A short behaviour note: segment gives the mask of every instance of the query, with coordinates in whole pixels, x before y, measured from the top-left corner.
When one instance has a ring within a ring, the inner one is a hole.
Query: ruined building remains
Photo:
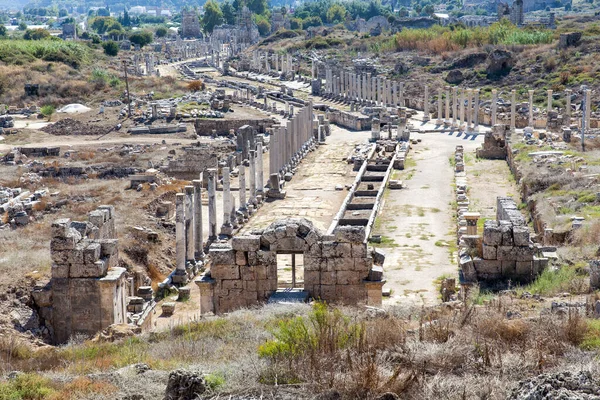
[[[181,36],[184,38],[197,38],[202,36],[200,28],[200,24],[198,16],[194,10],[190,11],[182,11]]]
[[[509,19],[510,22],[518,26],[522,26],[524,22],[524,7],[523,0],[515,0],[512,4],[512,6],[507,3],[499,2],[497,8],[498,16],[498,20],[505,18]]]
[[[257,27],[252,18],[252,14],[248,8],[245,5],[242,10],[239,11],[237,18],[236,25],[223,24],[215,27],[211,35],[211,42],[215,48],[220,45],[226,44],[233,47],[236,53],[242,45],[242,47],[257,43],[260,35]]]
[[[460,266],[463,282],[507,280],[519,282],[530,282],[547,267],[548,259],[543,257],[539,246],[531,242],[529,228],[525,220],[513,199],[508,197],[498,197],[496,219],[485,221],[483,231],[483,237],[477,235],[477,221],[471,224],[472,230],[461,238],[462,249],[460,255]]]
[[[52,238],[50,243],[52,263],[52,271],[50,283],[33,291],[33,297],[46,326],[51,330],[54,344],[66,343],[73,336],[79,334],[91,336],[113,324],[122,324],[127,322],[126,285],[125,269],[118,267],[118,251],[114,220],[114,206],[100,206],[97,210],[90,212],[88,222],[78,222],[67,219],[59,219],[52,224]]]

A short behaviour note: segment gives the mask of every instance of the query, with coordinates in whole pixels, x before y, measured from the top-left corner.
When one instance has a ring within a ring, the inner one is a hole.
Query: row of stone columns
[[[315,143],[315,139],[313,134],[314,114],[312,101],[309,101],[307,105],[298,112],[283,126],[274,127],[270,140],[269,179],[269,197],[280,198],[283,196],[282,187],[282,180],[290,180],[294,169],[301,160]]]
[[[479,123],[480,93],[479,89],[460,89],[460,97],[458,87],[451,88],[447,86],[438,90],[437,109],[438,117],[436,123],[440,125],[450,126],[471,132],[478,130]],[[584,90],[585,106],[584,115],[586,127],[589,129],[591,114],[591,108],[590,89]],[[534,127],[534,90],[528,90],[528,123],[529,127]],[[491,106],[491,125],[494,126],[498,121],[497,113],[498,95],[498,90],[493,88]],[[516,90],[511,90],[511,105],[510,122],[511,132],[516,130]],[[570,125],[571,117],[571,97],[572,93],[571,89],[566,89],[565,125]],[[430,103],[428,85],[424,85],[424,121],[429,121],[430,117],[429,107]],[[547,127],[550,120],[550,116],[553,111],[553,90],[547,90]],[[452,89],[452,114],[450,112],[451,91]],[[443,111],[444,91],[445,93],[445,115]]]
[[[252,68],[262,73],[270,74],[272,72],[285,75],[294,71],[293,66],[293,59],[291,54],[280,55],[276,54],[271,54],[268,52],[262,52],[255,50],[252,54]]]
[[[371,74],[359,74],[342,70],[335,70],[331,68],[326,68],[325,79],[325,86],[324,95],[339,100],[348,102],[369,103],[384,106],[403,106],[404,102],[404,84],[381,77],[371,76]]]
[[[204,257],[203,244],[202,206],[201,202],[202,192],[202,174],[198,180],[194,180],[192,186],[185,186],[183,193],[176,193],[175,210],[176,234],[176,270],[172,277],[173,283],[184,285],[188,282],[190,265],[195,267]],[[209,195],[210,193],[210,178],[209,180]]]

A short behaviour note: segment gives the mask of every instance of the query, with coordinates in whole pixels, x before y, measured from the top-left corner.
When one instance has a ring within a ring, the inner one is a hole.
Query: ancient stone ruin
[[[463,280],[467,282],[487,281],[489,282],[498,280],[505,281],[510,280],[514,282],[530,282],[545,269],[548,263],[548,259],[542,256],[540,247],[531,241],[529,229],[525,220],[513,199],[506,197],[498,197],[496,219],[485,221],[482,236],[476,234],[477,219],[472,225],[476,228],[462,237],[460,257],[460,267]]]

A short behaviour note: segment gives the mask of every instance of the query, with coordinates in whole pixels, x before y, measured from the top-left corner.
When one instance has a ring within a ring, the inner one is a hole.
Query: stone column
[[[400,82],[399,87],[399,106],[401,107],[405,107],[404,92],[404,83],[402,82]]]
[[[383,78],[378,78],[378,96],[379,102],[381,106],[385,106],[384,91],[384,82]]]
[[[467,99],[466,120],[466,131],[470,133],[471,131],[472,116],[473,96],[473,90],[468,88],[467,93]]]
[[[395,81],[393,83],[393,90],[394,94],[393,105],[397,107],[400,106],[399,101],[399,88],[398,83],[399,82]]]
[[[257,145],[257,150],[256,171],[257,175],[256,177],[257,193],[258,198],[259,196],[259,201],[262,201],[264,198],[264,187],[263,172],[264,168],[263,163],[263,145],[259,142]]]
[[[315,59],[311,60],[311,79],[314,80],[315,78],[315,65],[314,60]]]
[[[473,117],[474,131],[478,133],[479,127],[479,99],[480,91],[481,90],[477,89],[474,92],[474,104]]]
[[[584,92],[585,98],[585,115],[584,113],[585,123],[586,133],[590,131],[591,115],[591,90],[587,88]]]
[[[465,120],[465,95],[466,91],[464,88],[461,90],[460,103],[460,111],[459,126],[459,130],[463,131],[466,127]]]
[[[548,90],[547,93],[548,97],[547,98],[547,112],[546,125],[546,129],[549,129],[550,119],[550,114],[552,111],[552,110],[553,90]]]
[[[438,92],[438,99],[437,116],[436,125],[440,125],[444,122],[442,120],[443,100],[443,89],[439,87]]]
[[[424,103],[423,107],[424,113],[423,121],[425,122],[429,121],[429,96],[428,87],[427,83],[424,87]]]
[[[233,230],[231,223],[231,208],[232,210],[231,202],[230,179],[230,171],[229,167],[222,168],[223,180],[223,222],[221,228],[221,234],[224,235],[229,236],[232,234]]]
[[[458,113],[458,86],[457,88],[456,86],[452,88],[453,92],[452,113],[452,127],[454,128],[458,127],[457,121]]]
[[[493,89],[492,92],[491,114],[491,126],[493,127],[496,125],[497,121],[497,89]]]
[[[369,73],[366,74],[365,88],[365,92],[366,92],[365,96],[365,100],[367,101],[371,101],[371,84],[372,86],[371,74]]]
[[[186,195],[183,193],[177,193],[175,197],[176,210],[175,214],[176,228],[176,267],[178,274],[186,274],[186,241],[185,218],[185,199]]]
[[[516,131],[516,90],[512,90],[511,93],[511,119],[510,130],[512,134]]]
[[[250,177],[250,193],[249,204],[256,205],[256,160],[255,158],[256,154],[256,150],[250,150],[250,159],[249,161],[250,165],[250,169],[249,173]]]
[[[567,127],[571,125],[571,97],[572,93],[571,89],[565,89],[566,101],[565,112],[565,116],[563,119],[564,123]]]
[[[216,196],[216,181],[217,169],[210,168],[212,169],[207,169],[208,181],[208,200],[209,222],[209,235],[208,240],[212,242],[217,239],[217,219]]]
[[[445,90],[446,94],[445,103],[445,112],[444,125],[446,126],[450,125],[450,87],[446,85]]]
[[[195,259],[200,260],[204,257],[203,244],[203,237],[202,214],[202,204],[201,200],[202,188],[202,179],[198,180],[193,180],[194,194],[194,229]],[[200,174],[201,178],[202,178],[202,174]]]
[[[373,118],[372,121],[372,138],[371,136],[372,141],[376,141],[380,139],[380,122],[378,118]]]
[[[528,91],[529,97],[529,119],[528,123],[529,127],[533,128],[534,127],[533,114],[533,100],[534,90],[530,90]]]
[[[194,217],[195,214],[194,209],[194,186],[185,186],[185,218],[186,240],[186,261],[195,261],[195,241],[194,226],[195,228]]]

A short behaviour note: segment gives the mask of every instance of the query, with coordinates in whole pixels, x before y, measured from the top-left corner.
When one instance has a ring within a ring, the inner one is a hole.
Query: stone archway
[[[209,270],[201,279],[196,281],[201,290],[201,312],[209,312],[222,313],[245,307],[253,306],[266,302],[277,289],[277,252],[295,252],[304,254],[304,289],[310,297],[327,301],[354,304],[368,303],[374,305],[381,305],[382,268],[373,268],[373,260],[365,240],[365,228],[361,226],[350,226],[338,227],[332,235],[324,235],[308,220],[301,218],[287,218],[274,222],[264,230],[247,235],[235,236],[230,243],[212,245],[209,250],[210,266]]]

